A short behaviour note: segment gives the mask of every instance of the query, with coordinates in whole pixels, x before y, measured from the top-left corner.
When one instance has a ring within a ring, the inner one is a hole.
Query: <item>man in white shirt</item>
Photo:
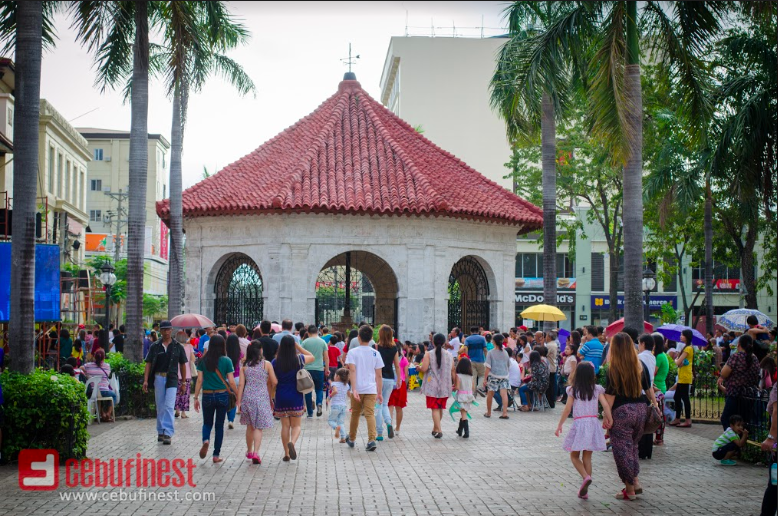
[[[376,441],[377,433],[375,416],[374,412],[376,401],[380,406],[383,402],[382,395],[382,371],[384,364],[379,352],[369,346],[373,335],[373,329],[368,325],[363,325],[359,330],[358,338],[359,346],[350,346],[346,359],[346,364],[349,369],[349,378],[351,386],[352,398],[351,404],[352,414],[350,422],[350,431],[346,442],[350,448],[354,448],[360,415],[365,417],[368,428],[368,441],[366,451],[375,451],[377,447]]]
[[[453,327],[449,335],[450,340],[445,346],[455,360],[456,360],[458,356],[458,352],[461,345],[460,334],[459,328]]]
[[[645,334],[640,336],[638,343],[638,357],[648,370],[650,378],[650,382],[653,386],[654,377],[656,370],[656,358],[653,353],[655,343],[653,337],[649,334]]]

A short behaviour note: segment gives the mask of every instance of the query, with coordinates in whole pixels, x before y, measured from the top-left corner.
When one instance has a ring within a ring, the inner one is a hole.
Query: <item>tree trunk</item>
[[[706,332],[713,334],[714,326],[713,283],[713,266],[712,249],[713,245],[712,202],[712,194],[710,184],[710,176],[708,172],[706,179],[706,197],[704,211],[704,231],[705,263],[704,280],[705,298],[704,302],[706,311]]]
[[[10,309],[9,340],[12,360],[9,368],[24,373],[30,373],[34,367],[35,325],[34,308],[35,262],[36,192],[39,163],[39,127],[42,43],[42,2],[38,1],[17,2],[16,18],[15,76],[14,151],[12,245],[11,284]]]
[[[183,86],[179,84],[175,88],[173,103],[173,117],[171,133],[171,155],[169,184],[170,192],[170,219],[169,223],[170,231],[169,275],[168,292],[168,318],[171,319],[181,313],[183,292],[183,265],[182,246],[183,242],[182,219],[182,156],[183,138],[182,113],[185,108],[181,99],[186,96],[182,90]]]
[[[541,124],[543,211],[544,242],[543,255],[543,279],[544,303],[551,306],[557,306],[556,236],[556,151],[554,110],[550,95],[544,92],[542,99],[542,113]],[[547,320],[543,326],[546,331],[556,328],[556,323]]]
[[[618,285],[619,263],[619,253],[618,249],[609,249],[609,259],[610,263],[609,280],[609,297],[610,301],[609,308],[609,324],[617,320],[618,318]]]
[[[740,259],[741,265],[741,281],[745,290],[745,308],[754,310],[758,309],[757,304],[756,279],[755,274],[754,251],[757,238],[757,234],[758,222],[749,222],[745,240]]]
[[[127,316],[127,341],[125,345],[125,354],[128,360],[138,363],[142,358],[143,323],[142,312],[142,302],[144,270],[147,178],[148,166],[148,68],[149,62],[148,19],[148,9],[146,1],[135,1],[135,16],[136,28],[133,63],[133,79],[131,95],[131,122],[129,159],[130,171],[128,227],[127,290],[126,306]]]
[[[643,211],[642,188],[642,98],[637,25],[637,8],[635,0],[627,3],[627,43],[628,41],[625,91],[627,115],[627,135],[629,146],[629,153],[624,171],[623,187],[624,191],[624,274],[625,326],[634,328],[641,332],[643,327],[642,269],[643,263]]]

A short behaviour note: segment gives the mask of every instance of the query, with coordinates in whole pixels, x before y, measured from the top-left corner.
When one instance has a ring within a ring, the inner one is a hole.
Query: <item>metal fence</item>
[[[725,399],[724,394],[719,391],[717,384],[718,376],[710,372],[703,372],[696,375],[690,392],[691,410],[692,418],[697,420],[718,421],[720,418],[724,408]]]

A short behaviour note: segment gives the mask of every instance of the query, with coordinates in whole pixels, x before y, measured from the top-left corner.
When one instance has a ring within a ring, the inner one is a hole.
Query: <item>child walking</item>
[[[236,406],[241,412],[240,423],[246,426],[247,459],[252,460],[253,464],[261,464],[259,453],[263,430],[273,427],[273,412],[271,406],[271,396],[274,397],[275,388],[278,382],[272,365],[263,358],[261,344],[257,341],[253,341],[249,346],[246,353],[246,359],[241,371]]]
[[[588,499],[588,489],[592,481],[592,465],[591,460],[593,451],[604,451],[606,448],[604,436],[598,420],[598,402],[603,407],[604,421],[602,426],[607,429],[611,427],[613,422],[610,407],[604,396],[605,389],[596,383],[596,377],[593,365],[589,362],[581,362],[574,371],[566,389],[568,399],[560,419],[555,435],[559,437],[563,430],[563,425],[572,410],[575,415],[572,426],[565,439],[563,448],[570,453],[571,462],[582,477],[583,481],[578,493],[578,497],[584,500]]]
[[[331,384],[330,397],[330,412],[328,420],[329,425],[335,432],[334,438],[340,438],[340,443],[346,443],[346,439],[347,433],[344,427],[345,418],[347,410],[346,400],[347,394],[350,390],[349,381],[349,371],[345,368],[339,368],[334,374],[334,380]]]
[[[463,357],[458,362],[456,368],[456,400],[460,407],[460,420],[457,434],[464,438],[469,438],[469,427],[468,414],[471,408],[471,404],[474,400],[472,388],[473,383],[472,370],[472,365],[469,358]]]

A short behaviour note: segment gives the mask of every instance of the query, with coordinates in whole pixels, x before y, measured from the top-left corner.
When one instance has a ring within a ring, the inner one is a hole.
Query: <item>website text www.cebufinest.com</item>
[[[168,491],[148,491],[141,488],[136,490],[128,490],[120,489],[117,491],[89,491],[81,492],[67,491],[58,493],[61,501],[81,501],[92,502],[96,501],[105,502],[153,502],[157,501],[180,502],[201,502],[216,501],[216,494],[212,492],[190,492]]]
[[[191,458],[157,459],[143,458],[139,453],[133,458],[67,460],[64,464],[64,482],[61,486],[59,453],[55,450],[40,450],[26,449],[19,453],[19,487],[26,491],[49,491],[65,488],[59,493],[61,500],[74,501],[115,501],[119,502],[170,501],[195,502],[216,500],[215,493],[190,490],[196,487],[193,477],[196,466]]]

